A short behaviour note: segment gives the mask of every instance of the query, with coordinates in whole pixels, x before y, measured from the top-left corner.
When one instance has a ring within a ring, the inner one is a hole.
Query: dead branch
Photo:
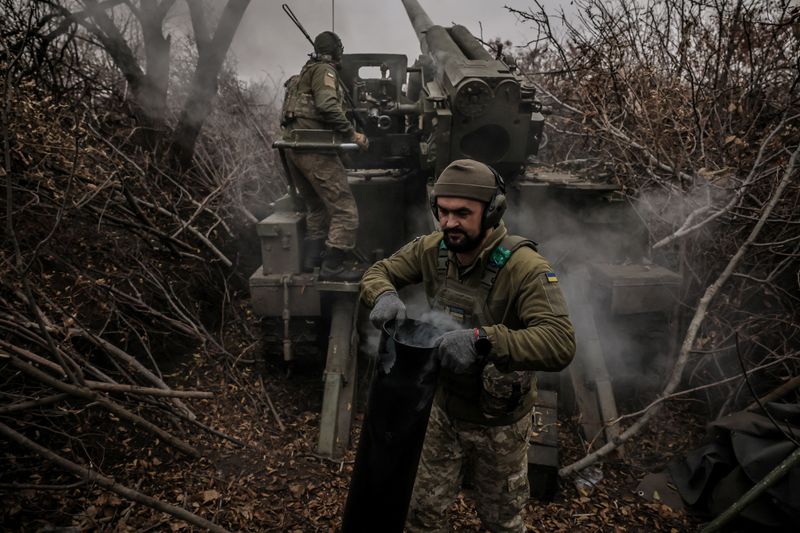
[[[259,374],[258,380],[260,387],[268,406],[274,417],[278,425],[281,432],[285,432],[285,426],[284,426],[280,417],[263,382],[263,380]]]
[[[229,441],[240,447],[248,447],[248,444],[234,437],[205,424],[196,419],[192,419],[180,412],[176,412],[175,415],[193,425],[207,432]]]
[[[0,415],[8,414],[35,408],[38,407],[49,405],[63,401],[65,399],[70,397],[71,395],[64,393],[57,394],[33,400],[14,403],[6,406],[0,407]]]
[[[91,341],[111,356],[115,357],[125,363],[129,369],[135,370],[140,375],[158,388],[165,391],[171,391],[170,387],[161,379],[143,365],[135,358],[111,343],[83,329],[74,328],[68,331],[68,336],[81,336]],[[172,402],[191,419],[196,419],[196,415],[182,402],[175,397]]]
[[[764,208],[758,220],[745,241],[731,258],[723,271],[705,291],[697,306],[685,337],[669,380],[658,398],[662,398],[671,394],[678,386],[701,325],[706,318],[708,309],[715,296],[730,278],[747,250],[757,238],[788,185],[795,176],[797,161],[800,151],[799,144],[793,152],[782,177]],[[559,476],[565,477],[592,464],[614,450],[620,445],[638,433],[659,410],[660,405],[654,405],[616,439],[577,461],[559,470]]]
[[[12,355],[11,360],[12,365],[37,380],[53,388],[98,404],[120,417],[156,435],[166,442],[180,451],[192,457],[199,457],[200,453],[196,449],[154,424],[94,391],[62,382],[37,369],[29,364]]]
[[[91,390],[110,392],[119,392],[142,395],[181,398],[213,398],[213,393],[204,391],[182,390],[171,389],[167,390],[149,387],[142,387],[125,384],[114,384],[95,381],[91,380],[87,380],[86,385]]]
[[[800,376],[795,376],[758,399],[747,406],[745,410],[753,410],[764,404],[780,398],[792,391],[800,387]]]
[[[733,376],[710,383],[675,392],[665,395],[661,395],[643,408],[637,411],[631,413],[627,413],[607,422],[603,427],[615,425],[624,420],[642,415],[657,405],[676,398],[689,395],[704,390],[720,386],[732,382],[741,380],[745,376],[737,374]],[[747,370],[746,375],[748,376],[784,363],[795,358],[798,354],[792,353],[773,361]],[[794,386],[800,385],[800,379]],[[792,381],[786,383],[785,385],[789,385]],[[756,403],[754,408],[759,405]]]
[[[34,452],[88,482],[94,483],[121,496],[149,507],[169,514],[194,525],[216,533],[229,533],[227,530],[186,510],[164,502],[143,494],[118,483],[94,470],[90,470],[64,458],[48,449],[32,441],[4,424],[0,422],[0,432],[7,440],[12,441]]]
[[[138,202],[146,206],[172,218],[183,228],[184,227],[206,246],[209,250],[223,262],[229,269],[233,264],[211,241],[195,228],[187,223],[183,222],[178,215],[160,206],[155,205],[149,202],[139,199]]]
[[[738,188],[727,204],[699,222],[694,222],[695,217],[708,212],[711,208],[710,204],[702,207],[691,213],[680,227],[673,233],[653,244],[653,249],[657,249],[667,245],[694,232],[731,211],[734,207],[750,189],[749,188],[761,171],[766,149],[771,143],[772,139],[785,128],[787,124],[797,119],[799,115],[783,118],[763,140],[750,171],[742,184]]]
[[[27,483],[16,483],[0,484],[0,489],[11,490],[45,490],[58,491],[69,490],[86,485],[87,481],[82,480],[77,482],[69,484],[61,485]]]
[[[712,533],[718,531],[726,524],[740,513],[749,505],[753,502],[762,494],[786,475],[800,460],[800,447],[797,447],[792,453],[762,479],[743,495],[730,507],[702,529],[702,533]]]

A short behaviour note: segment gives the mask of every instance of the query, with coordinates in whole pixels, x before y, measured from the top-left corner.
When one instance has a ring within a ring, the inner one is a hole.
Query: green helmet
[[[314,41],[314,49],[317,55],[329,55],[335,60],[341,59],[344,50],[342,42],[338,35],[331,31],[325,31],[317,35]]]

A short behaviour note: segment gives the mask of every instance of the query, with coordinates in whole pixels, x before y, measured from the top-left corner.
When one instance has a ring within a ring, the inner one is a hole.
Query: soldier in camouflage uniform
[[[446,333],[440,340],[435,354],[440,366],[439,383],[429,421],[406,525],[409,531],[447,531],[445,512],[461,488],[465,466],[471,469],[478,513],[485,527],[496,532],[524,532],[521,512],[528,498],[527,449],[535,391],[535,370],[559,371],[573,359],[575,349],[574,332],[556,276],[544,258],[537,253],[533,241],[509,235],[501,219],[505,206],[502,180],[490,167],[470,159],[451,162],[434,185],[432,208],[443,230],[417,238],[390,257],[371,266],[362,277],[361,295],[364,302],[373,307],[369,317],[376,327],[405,315],[405,308],[396,291],[405,285],[422,283],[431,306],[457,319],[465,328]]]
[[[346,171],[337,152],[314,152],[286,150],[286,162],[295,184],[306,205],[306,237],[303,247],[303,269],[310,272],[321,263],[320,278],[344,281],[358,281],[361,273],[345,269],[343,261],[348,252],[354,249],[358,224],[358,215],[355,201],[348,184]],[[335,33],[326,30],[314,39],[315,52],[299,73],[288,80],[282,114],[282,123],[285,139],[289,139],[294,129],[329,129],[339,134],[343,142],[356,142],[365,150],[369,145],[364,135],[356,131],[344,113],[342,88],[337,69],[343,53],[342,42]]]

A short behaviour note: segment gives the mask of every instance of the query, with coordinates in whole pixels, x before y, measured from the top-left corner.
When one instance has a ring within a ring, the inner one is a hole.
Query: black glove
[[[385,323],[391,320],[399,318],[405,318],[406,312],[406,308],[402,301],[398,296],[397,292],[392,291],[388,291],[383,293],[378,297],[370,314],[369,319],[376,328],[381,329]]]
[[[479,355],[475,345],[476,335],[476,329],[464,329],[449,332],[444,334],[439,340],[437,348],[437,352],[440,365],[457,374],[461,374],[468,373],[473,370],[476,364],[483,362],[485,355]]]

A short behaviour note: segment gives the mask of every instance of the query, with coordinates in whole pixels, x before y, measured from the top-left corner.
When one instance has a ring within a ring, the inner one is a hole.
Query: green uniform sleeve
[[[568,365],[574,356],[576,347],[573,326],[569,318],[565,301],[557,282],[551,281],[547,274],[554,275],[548,265],[544,264],[532,270],[516,269],[512,274],[512,284],[519,289],[515,304],[517,313],[524,327],[519,329],[511,329],[505,325],[500,324],[484,327],[492,342],[492,356],[495,360],[495,364],[502,370],[526,370],[559,371]]]
[[[339,86],[338,73],[332,65],[320,63],[313,71],[311,79],[311,85],[315,106],[325,121],[333,130],[342,134],[347,141],[354,138],[355,131],[351,123],[347,118],[343,109]]]
[[[367,306],[372,307],[378,296],[385,292],[398,290],[408,285],[419,283],[423,281],[423,267],[424,263],[423,252],[426,240],[430,237],[418,238],[408,243],[390,257],[377,262],[368,269],[364,274],[361,281],[361,298]]]

